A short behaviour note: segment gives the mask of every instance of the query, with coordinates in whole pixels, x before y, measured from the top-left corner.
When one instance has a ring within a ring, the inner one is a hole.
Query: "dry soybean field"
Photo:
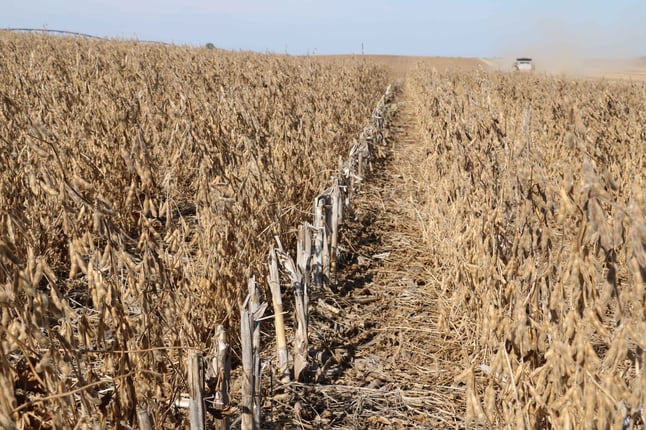
[[[147,411],[153,428],[189,428],[189,416],[181,401],[189,389],[186,359],[188,350],[212,351],[218,323],[231,341],[231,425],[240,428],[240,312],[250,275],[257,275],[263,301],[269,301],[267,251],[277,237],[290,249],[296,241],[296,225],[311,214],[313,198],[324,189],[390,83],[395,89],[382,144],[355,196],[339,240],[337,275],[310,299],[309,366],[299,382],[276,381],[272,314],[263,323],[262,428],[386,429],[402,428],[645,428],[646,354],[646,83],[620,73],[610,79],[545,74],[515,74],[492,70],[482,60],[379,57],[297,57],[120,41],[105,41],[0,32],[0,427],[9,429],[144,428],[137,414]],[[290,327],[294,305],[285,297],[285,318]],[[209,416],[206,428],[215,428],[215,416]]]
[[[441,358],[452,364],[451,379],[440,371],[442,385],[463,384],[463,412],[456,427],[479,425],[485,428],[643,428],[646,374],[643,370],[646,321],[646,192],[646,112],[642,106],[646,93],[645,82],[589,80],[545,75],[518,75],[484,71],[444,73],[421,68],[407,82],[410,127],[415,128],[407,166],[400,174],[411,192],[410,222],[418,224],[414,251],[423,269],[416,282],[433,291],[427,321],[435,333]],[[433,358],[425,357],[426,366],[434,371]]]
[[[338,162],[338,155],[358,133],[387,85],[384,69],[359,61],[338,67],[301,58],[173,47],[124,41],[109,42],[2,33],[0,40],[0,304],[2,313],[0,367],[0,428],[30,428],[119,427],[133,421],[137,405],[146,402],[157,428],[184,427],[184,417],[172,407],[175,397],[186,390],[184,359],[187,347],[206,347],[216,322],[233,328],[242,296],[239,287],[249,272],[264,273],[265,254],[275,234],[290,240],[290,231]]]

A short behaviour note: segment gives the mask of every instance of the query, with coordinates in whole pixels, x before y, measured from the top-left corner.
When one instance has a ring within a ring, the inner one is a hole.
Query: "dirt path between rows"
[[[300,428],[362,429],[395,428],[454,428],[463,426],[464,388],[455,382],[459,358],[452,356],[460,347],[458,339],[450,338],[440,327],[438,281],[427,267],[431,250],[421,242],[421,225],[418,216],[418,205],[409,169],[425,156],[425,149],[417,130],[414,112],[408,99],[408,90],[404,84],[396,99],[397,111],[387,137],[388,150],[384,159],[376,163],[372,174],[353,200],[352,215],[344,230],[342,259],[336,286],[315,294],[311,302],[310,325],[310,343],[314,364],[305,384],[290,385],[289,402],[276,401],[274,410],[282,411],[283,416],[273,416],[271,420],[281,427]]]

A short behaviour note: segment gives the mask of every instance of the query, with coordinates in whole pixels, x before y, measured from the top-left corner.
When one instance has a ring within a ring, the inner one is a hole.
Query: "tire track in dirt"
[[[305,383],[293,385],[292,404],[296,404],[291,424],[296,428],[337,428],[350,429],[381,428],[454,428],[463,426],[464,388],[455,383],[459,358],[454,356],[460,343],[441,329],[439,282],[427,266],[430,251],[421,241],[420,210],[411,181],[410,168],[426,156],[423,141],[417,131],[417,122],[404,85],[396,100],[397,111],[386,138],[388,148],[386,156],[375,164],[372,175],[354,197],[350,220],[343,231],[341,259],[337,285],[313,296],[310,317],[310,336],[313,365]]]

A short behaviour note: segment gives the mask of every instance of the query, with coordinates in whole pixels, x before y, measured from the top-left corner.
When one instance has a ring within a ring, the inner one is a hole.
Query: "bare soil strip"
[[[405,87],[396,99],[397,111],[386,140],[390,146],[385,158],[376,163],[372,174],[353,201],[352,220],[345,230],[341,265],[336,286],[319,294],[315,293],[311,309],[310,336],[314,363],[307,384],[300,385],[289,397],[296,406],[290,416],[270,417],[275,424],[297,428],[455,428],[463,425],[464,388],[454,382],[461,358],[453,356],[461,347],[454,331],[439,330],[438,300],[442,300],[437,287],[439,283],[427,268],[428,248],[422,244],[415,192],[411,184],[410,168],[423,156],[424,148],[417,133],[415,114],[409,109]],[[284,404],[276,409],[285,411]]]

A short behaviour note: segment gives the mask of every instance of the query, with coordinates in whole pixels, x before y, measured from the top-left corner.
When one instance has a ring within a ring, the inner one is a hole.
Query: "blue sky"
[[[382,54],[491,57],[517,54],[531,55],[542,50],[565,50],[598,57],[630,57],[646,55],[646,0],[545,0],[541,1],[505,0],[448,0],[444,1],[400,0],[275,0],[271,1],[251,0],[62,0],[3,0],[0,28],[19,27],[46,28],[82,32],[102,36],[161,41],[199,46],[210,42],[221,48],[296,54],[360,53],[363,45],[365,53]]]

